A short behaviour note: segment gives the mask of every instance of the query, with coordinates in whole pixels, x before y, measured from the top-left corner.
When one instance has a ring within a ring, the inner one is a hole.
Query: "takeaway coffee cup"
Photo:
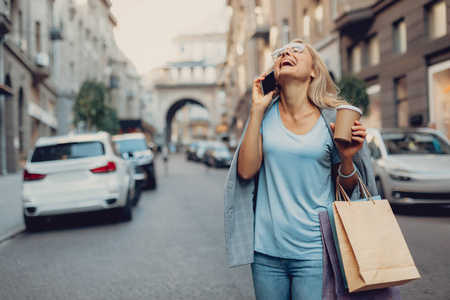
[[[352,139],[352,132],[351,127],[354,126],[354,121],[359,120],[363,112],[358,108],[354,106],[350,105],[340,105],[337,109],[337,113],[335,125],[334,137],[334,141],[338,142],[347,143],[351,143]]]

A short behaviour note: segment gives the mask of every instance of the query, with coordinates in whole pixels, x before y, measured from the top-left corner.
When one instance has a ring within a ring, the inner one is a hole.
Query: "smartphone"
[[[261,80],[261,85],[264,96],[265,95],[269,93],[274,90],[275,90],[276,86],[276,82],[274,74],[274,71],[272,71],[266,75],[264,80],[262,82]]]

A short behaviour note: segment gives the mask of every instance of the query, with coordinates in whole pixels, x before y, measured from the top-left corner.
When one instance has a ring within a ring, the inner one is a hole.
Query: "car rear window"
[[[102,143],[97,141],[91,142],[67,143],[47,146],[37,147],[32,155],[31,162],[39,162],[72,159],[91,157],[99,156],[104,155],[105,151]]]

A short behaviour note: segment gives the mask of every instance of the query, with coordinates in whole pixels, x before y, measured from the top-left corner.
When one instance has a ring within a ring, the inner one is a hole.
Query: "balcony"
[[[9,50],[31,73],[33,77],[34,81],[39,82],[49,77],[50,73],[49,64],[50,63],[48,54],[44,53],[37,53],[34,58],[29,57],[13,39],[7,38],[5,44],[5,45]]]
[[[374,14],[373,7],[376,1],[372,0],[357,0],[359,1],[351,0],[347,0],[341,2],[338,7],[338,17],[336,20],[336,28],[343,34],[353,39],[358,39],[364,36],[371,26],[374,20]]]

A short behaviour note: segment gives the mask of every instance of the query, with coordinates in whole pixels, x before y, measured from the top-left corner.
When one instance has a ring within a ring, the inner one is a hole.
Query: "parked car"
[[[401,129],[384,129],[380,130],[369,128],[367,140],[371,154],[378,192],[382,198],[386,198],[393,204],[450,204],[450,142],[442,133],[436,130],[427,128]]]
[[[60,136],[39,138],[30,152],[23,173],[23,188],[22,195],[25,223],[28,230],[33,230],[39,227],[45,217],[73,213],[107,210],[114,211],[121,220],[127,221],[132,219],[132,201],[135,191],[134,171],[115,148],[108,133],[102,132],[94,134]]]
[[[138,170],[136,172],[144,175],[140,181],[143,188],[148,189],[156,189],[157,184],[154,161],[154,155],[152,151],[147,145],[145,135],[142,133],[127,133],[113,136],[113,140],[123,157]]]
[[[231,165],[232,157],[231,153],[227,146],[223,143],[219,142],[217,142],[208,147],[205,152],[204,156],[204,160],[205,164],[209,166],[213,166],[217,168],[222,167],[228,167]]]
[[[199,141],[191,141],[187,146],[185,151],[186,153],[186,159],[189,161],[195,160],[195,155],[198,145]]]
[[[210,146],[210,142],[208,141],[203,140],[198,142],[195,152],[194,160],[198,162],[203,162],[204,160],[204,154],[208,146]]]

